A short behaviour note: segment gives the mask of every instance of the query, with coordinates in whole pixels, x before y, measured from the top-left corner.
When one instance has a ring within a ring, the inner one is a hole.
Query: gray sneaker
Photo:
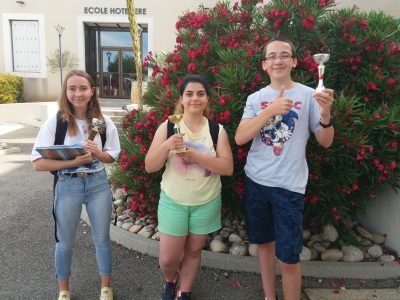
[[[178,298],[177,296],[177,300],[191,300],[191,292],[181,292],[181,294]]]
[[[173,282],[169,282],[165,281],[163,288],[163,290],[161,296],[161,300],[175,300],[176,293],[177,281]]]

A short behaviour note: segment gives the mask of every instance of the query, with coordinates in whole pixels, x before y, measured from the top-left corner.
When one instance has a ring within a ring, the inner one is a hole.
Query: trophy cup
[[[316,92],[320,92],[325,88],[323,84],[324,71],[325,69],[324,63],[328,61],[330,56],[330,54],[324,53],[318,53],[320,54],[315,54],[313,55],[314,59],[318,64],[318,76],[319,80],[318,85],[316,89]]]
[[[175,114],[177,115],[172,115],[168,116],[168,120],[172,123],[174,124],[174,130],[175,134],[180,134],[180,129],[178,125],[176,124],[178,123],[182,120],[183,116],[183,114]],[[183,149],[174,150],[175,153],[185,153],[186,151],[185,147],[181,148]]]
[[[94,118],[92,120],[92,127],[90,131],[90,133],[88,139],[89,140],[93,141],[96,135],[103,126],[104,124],[104,122],[98,119]]]

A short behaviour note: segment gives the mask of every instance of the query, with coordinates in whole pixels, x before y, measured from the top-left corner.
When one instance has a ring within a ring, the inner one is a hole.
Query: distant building
[[[57,68],[51,73],[47,63],[48,57],[56,61],[60,44],[62,51],[69,51],[70,62],[76,61],[77,67],[85,70],[92,75],[95,80],[100,97],[119,98],[130,98],[131,81],[135,79],[135,69],[133,61],[133,52],[125,0],[104,1],[98,0],[87,1],[77,0],[62,1],[58,0],[49,1],[25,0],[3,0],[0,9],[0,22],[2,29],[0,33],[0,73],[12,73],[24,78],[24,97],[26,102],[47,101],[54,101],[59,95],[61,75]],[[142,30],[140,34],[142,56],[145,57],[149,51],[157,53],[172,51],[175,43],[175,23],[182,12],[195,9],[201,4],[207,7],[213,7],[217,1],[213,0],[136,0],[136,9],[138,22]],[[341,0],[337,7],[357,5],[364,10],[381,9],[395,16],[400,16],[400,7],[397,0]],[[60,37],[56,29],[57,25],[65,28]]]

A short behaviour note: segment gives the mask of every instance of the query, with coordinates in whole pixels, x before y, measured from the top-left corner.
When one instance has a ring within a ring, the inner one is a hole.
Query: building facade
[[[131,83],[135,78],[135,68],[133,60],[133,51],[125,0],[106,1],[102,0],[72,0],[68,1],[58,0],[49,1],[37,0],[3,0],[0,11],[0,73],[11,73],[24,78],[24,98],[25,102],[54,101],[58,96],[63,76],[68,69],[74,67],[86,70],[95,80],[100,97],[109,98],[130,98]],[[217,0],[136,0],[136,13],[140,29],[140,39],[143,59],[149,51],[156,53],[173,51],[175,43],[175,24],[179,15],[188,10],[194,10],[201,5],[212,7]],[[363,10],[382,10],[395,16],[400,16],[399,0],[382,0],[378,2],[374,0],[343,0],[338,2],[337,7],[347,7],[356,5]],[[61,71],[59,67],[60,52],[64,67]]]

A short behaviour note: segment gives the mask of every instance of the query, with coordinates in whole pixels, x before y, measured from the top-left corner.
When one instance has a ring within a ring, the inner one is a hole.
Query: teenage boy
[[[332,144],[334,133],[331,116],[331,109],[334,91],[328,88],[318,93],[313,89],[291,80],[291,71],[297,64],[295,47],[291,41],[279,38],[269,41],[263,51],[262,69],[269,75],[271,84],[248,96],[242,119],[235,135],[236,144],[241,145],[253,139],[245,167],[245,193],[244,197],[246,220],[249,241],[257,245],[258,259],[265,299],[276,299],[275,278],[275,256],[278,260],[282,273],[284,300],[300,300],[301,282],[300,254],[302,249],[302,235],[304,196],[308,177],[308,169],[306,159],[306,146],[311,130],[319,144],[327,148]]]

